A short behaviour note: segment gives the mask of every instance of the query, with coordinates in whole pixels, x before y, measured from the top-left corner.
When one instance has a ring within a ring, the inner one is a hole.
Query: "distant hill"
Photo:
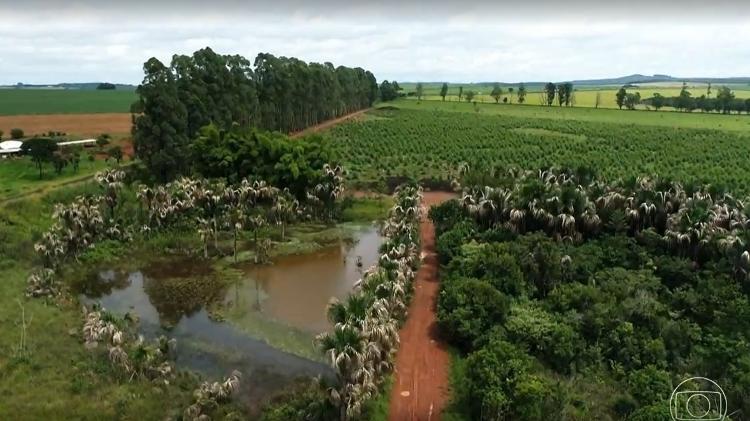
[[[57,89],[80,90],[95,90],[100,83],[101,82],[87,82],[83,83],[69,83],[47,84],[28,84],[20,83],[13,85],[0,85],[0,88],[7,89],[13,88],[14,89]],[[128,84],[115,84],[116,90],[130,91],[135,90],[136,86]]]
[[[575,85],[581,86],[592,85],[596,86],[605,85],[615,85],[619,86],[629,84],[649,83],[660,82],[678,82],[701,83],[724,84],[739,84],[750,83],[750,77],[711,78],[699,77],[674,77],[667,75],[657,74],[650,76],[639,74],[630,75],[616,78],[602,79],[596,79],[578,80],[570,81]]]
[[[707,77],[677,77],[661,74],[656,74],[651,76],[639,74],[634,74],[615,78],[595,79],[587,79],[567,81],[555,81],[555,83],[570,82],[579,87],[587,87],[602,86],[617,87],[630,84],[634,85],[646,83],[656,83],[660,82],[671,83],[679,83],[683,82],[694,83],[711,83],[715,85],[728,84],[750,84],[750,77],[709,78]],[[491,88],[496,82],[488,82],[487,81],[472,83],[448,83],[452,86],[462,86],[472,89],[484,89]],[[530,91],[539,90],[548,82],[544,81],[527,81],[523,82]],[[425,89],[440,87],[443,82],[423,82]],[[416,82],[399,82],[402,88],[406,89],[413,89]],[[497,82],[502,87],[513,87],[518,86],[519,82],[510,83],[506,82]]]

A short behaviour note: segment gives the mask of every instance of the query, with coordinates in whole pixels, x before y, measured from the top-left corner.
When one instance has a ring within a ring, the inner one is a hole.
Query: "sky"
[[[208,45],[219,53],[240,54],[252,60],[260,52],[363,68],[372,71],[379,80],[471,82],[559,81],[657,73],[683,77],[715,77],[750,76],[750,1],[716,0],[649,1],[561,0],[492,1],[334,0],[321,1],[301,0],[184,0],[180,1],[132,0],[127,2],[100,0],[27,0],[23,2],[0,0],[0,84],[104,81],[138,84],[143,78],[142,64],[152,56],[168,63],[173,54],[189,54]]]

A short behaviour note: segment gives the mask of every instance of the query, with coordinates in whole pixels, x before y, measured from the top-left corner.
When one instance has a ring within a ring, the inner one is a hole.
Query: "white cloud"
[[[0,27],[0,84],[87,81],[140,82],[143,62],[152,56],[168,62],[173,54],[188,54],[207,45],[222,53],[242,54],[252,60],[259,51],[309,60],[369,68],[380,80],[517,81],[537,81],[608,77],[636,73],[663,73],[681,76],[750,76],[750,54],[741,44],[750,34],[750,15],[728,13],[719,17],[708,13],[663,15],[656,20],[651,13],[624,14],[584,8],[553,10],[541,14],[522,7],[496,8],[479,4],[459,10],[443,5],[432,10],[414,3],[394,4],[378,7],[352,3],[337,8],[335,2],[313,8],[289,0],[276,8],[254,9],[243,2],[227,1],[206,11],[194,5],[157,2],[149,9],[145,1],[124,7],[101,8],[82,0],[71,6],[56,6],[56,2],[40,8],[40,2],[29,1],[28,8],[0,4],[0,13],[6,23]]]

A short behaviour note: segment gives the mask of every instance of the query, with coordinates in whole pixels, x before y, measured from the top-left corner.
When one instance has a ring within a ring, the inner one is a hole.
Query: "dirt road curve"
[[[449,358],[445,345],[438,341],[435,308],[439,290],[438,277],[438,263],[435,251],[435,234],[433,225],[426,216],[420,226],[423,261],[416,278],[414,296],[410,305],[408,318],[400,333],[401,344],[396,359],[395,379],[391,394],[389,413],[389,421],[423,420],[428,421],[439,420],[443,408],[448,398],[448,382]],[[425,192],[423,204],[427,207],[438,204],[453,197],[451,193],[437,192]]]
[[[324,130],[345,121],[361,117],[365,113],[373,108],[369,108],[367,109],[361,110],[335,119],[329,120],[314,126],[309,127],[301,131],[294,133],[290,134],[290,138],[295,138],[299,137]]]

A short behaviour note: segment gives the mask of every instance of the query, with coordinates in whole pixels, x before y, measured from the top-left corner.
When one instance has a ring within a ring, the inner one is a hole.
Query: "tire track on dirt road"
[[[431,421],[439,420],[448,398],[448,383],[449,357],[446,345],[438,339],[437,324],[435,309],[439,291],[438,270],[438,262],[435,250],[435,228],[425,213],[420,224],[421,248],[423,260],[416,277],[413,296],[407,320],[400,332],[400,345],[396,359],[395,378],[390,397],[389,420],[394,421],[418,420]],[[424,192],[423,203],[427,208],[454,197],[453,193],[437,192]]]

